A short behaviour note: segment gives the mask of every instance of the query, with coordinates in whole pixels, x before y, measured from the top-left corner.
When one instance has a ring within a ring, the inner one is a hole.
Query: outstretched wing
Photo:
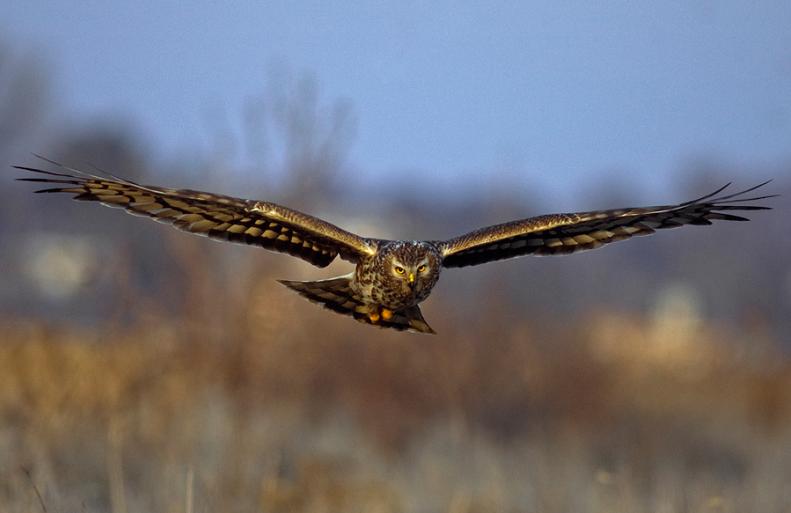
[[[140,185],[120,178],[96,176],[49,161],[67,172],[54,172],[26,166],[13,166],[18,169],[46,176],[18,178],[22,181],[57,184],[58,187],[35,191],[39,193],[62,192],[75,194],[74,200],[96,201],[110,207],[121,208],[132,214],[149,217],[159,222],[170,224],[181,230],[215,239],[259,246],[269,250],[285,253],[301,258],[319,267],[326,267],[337,255],[355,263],[361,256],[376,252],[375,243],[322,220],[273,203],[253,201],[191,190],[180,190]]]
[[[730,183],[712,193],[697,199],[676,205],[621,209],[589,212],[544,215],[483,228],[438,244],[444,257],[443,263],[444,267],[461,267],[526,255],[557,255],[597,248],[605,244],[636,236],[653,234],[656,229],[672,228],[687,225],[710,225],[712,220],[747,221],[748,219],[726,212],[738,211],[766,210],[771,208],[744,203],[777,196],[743,197],[770,182],[766,182],[737,193],[717,197]]]

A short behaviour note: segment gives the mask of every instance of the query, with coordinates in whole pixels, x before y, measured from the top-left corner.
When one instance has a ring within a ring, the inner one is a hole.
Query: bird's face
[[[439,256],[434,248],[427,244],[419,242],[399,243],[384,255],[386,271],[391,285],[399,290],[403,294],[421,300],[425,298],[438,279],[440,263]]]

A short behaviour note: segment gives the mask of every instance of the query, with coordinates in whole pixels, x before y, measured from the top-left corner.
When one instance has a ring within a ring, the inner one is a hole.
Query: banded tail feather
[[[393,317],[387,320],[381,319],[376,322],[372,322],[368,314],[368,307],[355,294],[351,289],[350,285],[352,274],[328,279],[316,281],[299,281],[277,280],[282,284],[312,302],[320,305],[327,309],[340,314],[350,316],[359,322],[383,328],[391,328],[401,331],[406,331],[433,334],[436,333],[427,323],[417,305],[394,313]]]

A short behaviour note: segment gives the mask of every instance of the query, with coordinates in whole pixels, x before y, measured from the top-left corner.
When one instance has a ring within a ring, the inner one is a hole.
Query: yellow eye
[[[404,268],[399,266],[395,266],[395,271],[399,274],[403,274],[405,273],[405,269]]]
[[[418,272],[421,273],[425,272],[427,270],[427,266],[425,265],[420,265],[417,269]]]

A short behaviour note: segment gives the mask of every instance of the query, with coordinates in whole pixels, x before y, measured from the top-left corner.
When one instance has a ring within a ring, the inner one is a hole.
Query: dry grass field
[[[523,324],[502,326],[491,311],[438,337],[384,333],[327,314],[285,294],[263,280],[250,282],[236,301],[205,296],[180,316],[138,310],[134,320],[109,320],[94,326],[5,319],[0,324],[0,506],[2,512],[340,512],[786,512],[791,504],[791,364],[777,353],[776,341],[757,325],[748,331],[684,321],[678,315],[647,317],[593,311],[570,325]]]

